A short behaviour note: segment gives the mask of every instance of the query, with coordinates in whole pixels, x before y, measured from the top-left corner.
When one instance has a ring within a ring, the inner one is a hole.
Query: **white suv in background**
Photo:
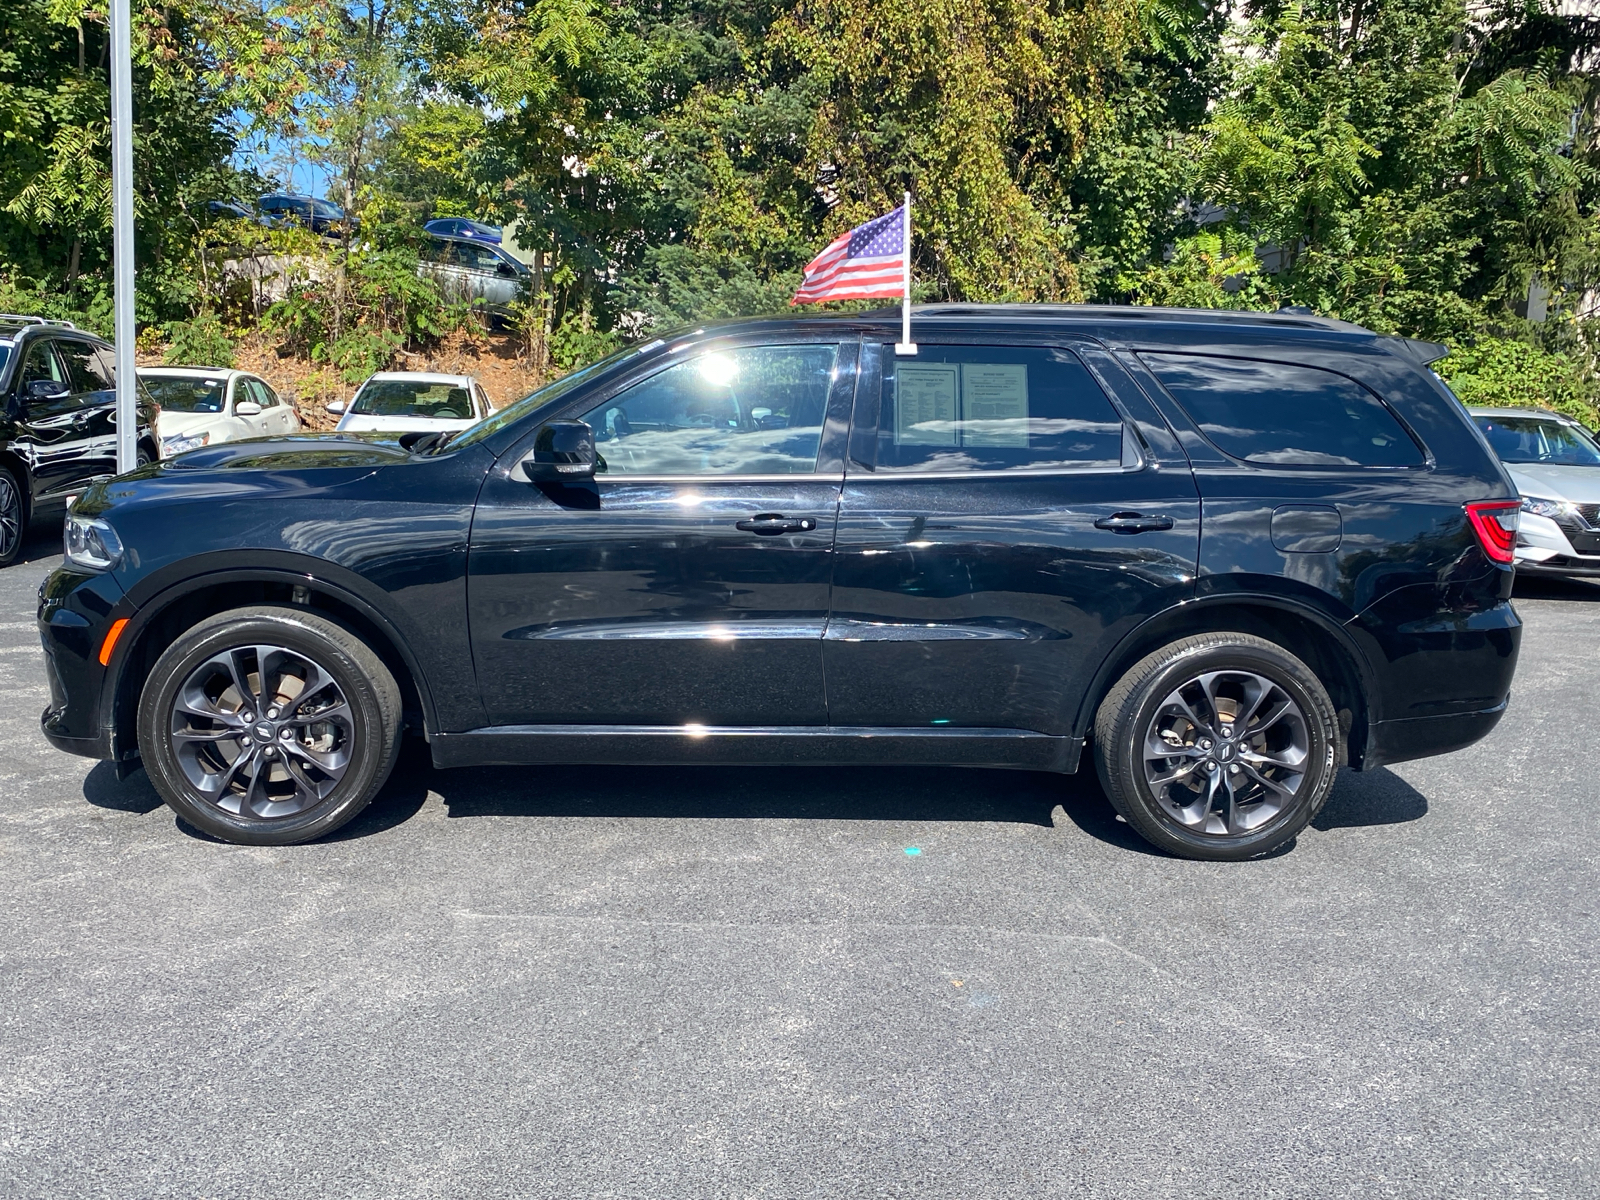
[[[297,411],[260,378],[239,370],[199,367],[141,368],[138,375],[161,410],[156,425],[163,459],[207,445],[247,438],[297,433],[303,427]]]
[[[381,372],[369,377],[348,404],[338,400],[327,404],[328,413],[339,416],[337,431],[359,432],[456,431],[470,427],[494,410],[481,384],[472,376],[417,372]]]
[[[1509,473],[1523,499],[1515,553],[1516,568],[1521,572],[1570,576],[1600,576],[1600,442],[1576,420],[1545,410],[1474,407],[1468,410]]]

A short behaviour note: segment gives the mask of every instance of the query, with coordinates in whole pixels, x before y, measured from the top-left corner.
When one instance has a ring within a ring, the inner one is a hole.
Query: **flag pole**
[[[910,329],[911,313],[911,246],[912,236],[911,213],[911,194],[908,189],[904,194],[903,209],[903,261],[902,334],[901,339],[895,346],[895,354],[903,356],[917,355],[917,345],[912,341]]]
[[[133,215],[133,115],[131,69],[131,0],[111,0],[109,10],[111,97],[113,236],[113,316],[116,374],[116,463],[118,473],[133,470],[137,461],[138,416],[136,400]]]

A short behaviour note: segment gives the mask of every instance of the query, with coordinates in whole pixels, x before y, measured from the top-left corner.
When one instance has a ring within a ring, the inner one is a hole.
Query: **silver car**
[[[512,305],[523,297],[532,274],[529,268],[500,247],[479,240],[451,237],[429,237],[418,270],[438,280],[446,297],[451,300],[466,301],[496,317],[510,319],[513,315]]]
[[[1518,571],[1569,576],[1600,576],[1600,443],[1583,425],[1567,417],[1542,409],[1470,408],[1469,412],[1510,474],[1523,499],[1515,556]]]

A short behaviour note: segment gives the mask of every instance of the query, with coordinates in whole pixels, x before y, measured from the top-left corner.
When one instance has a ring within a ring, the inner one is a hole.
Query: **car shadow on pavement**
[[[1416,820],[1426,815],[1429,806],[1426,797],[1404,780],[1387,769],[1382,767],[1362,772],[1341,769],[1330,798],[1311,823],[1313,828],[1326,832],[1334,829],[1395,824]]]
[[[1513,599],[1534,599],[1593,603],[1600,600],[1600,580],[1570,579],[1530,576],[1519,573],[1514,580]]]
[[[122,782],[117,780],[114,765],[107,760],[95,764],[84,779],[83,794],[88,803],[108,810],[137,814],[147,814],[161,807],[164,802],[154,789],[141,768]]]

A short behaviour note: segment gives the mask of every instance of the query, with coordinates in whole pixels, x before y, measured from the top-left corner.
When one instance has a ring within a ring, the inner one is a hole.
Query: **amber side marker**
[[[100,665],[107,666],[116,644],[129,619],[123,618],[115,621],[110,628],[101,646],[98,657]]]

